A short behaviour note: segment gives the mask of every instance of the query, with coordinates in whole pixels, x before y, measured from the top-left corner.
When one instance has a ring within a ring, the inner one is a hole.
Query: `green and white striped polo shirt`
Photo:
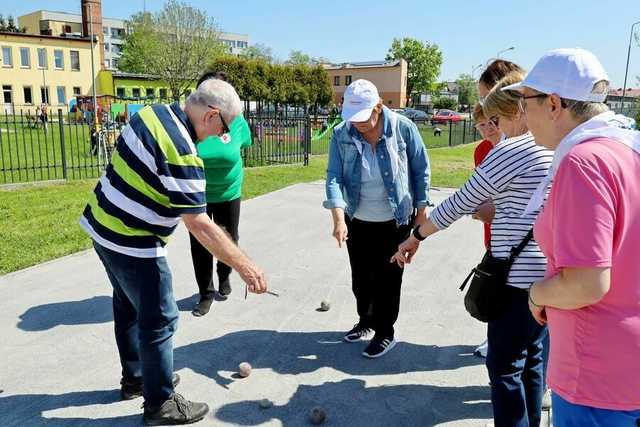
[[[123,129],[112,157],[112,161],[99,181],[83,213],[80,224],[95,242],[111,250],[131,256],[145,258],[166,256],[165,245],[180,220],[180,215],[206,212],[205,177],[202,159],[198,157],[194,143],[196,139],[195,132],[185,113],[178,104],[146,106],[130,119],[130,123]]]

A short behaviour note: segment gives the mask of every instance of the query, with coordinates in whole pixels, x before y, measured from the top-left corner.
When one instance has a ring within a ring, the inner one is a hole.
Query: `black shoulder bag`
[[[533,237],[533,229],[531,229],[520,244],[516,247],[511,249],[511,253],[508,259],[500,259],[493,257],[490,251],[487,251],[482,260],[471,272],[462,284],[459,290],[463,291],[471,278],[471,283],[464,299],[465,308],[471,316],[483,322],[487,322],[498,317],[504,308],[505,289],[510,270],[515,260]]]

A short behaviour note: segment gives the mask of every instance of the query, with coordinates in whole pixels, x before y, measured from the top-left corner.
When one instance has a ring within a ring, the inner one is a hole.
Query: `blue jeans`
[[[104,266],[113,288],[113,306],[116,340],[122,367],[122,376],[126,379],[142,379],[145,403],[151,406],[159,406],[174,393],[172,380],[173,372],[173,348],[172,337],[176,329],[179,313],[172,289],[172,278],[166,258],[138,258],[112,251],[94,242],[94,247]]]
[[[552,393],[553,421],[554,427],[607,427],[611,426],[620,427],[635,427],[640,426],[640,409],[633,411],[622,411],[602,409],[579,405],[570,403],[559,396],[555,393]]]
[[[499,317],[488,323],[488,351],[486,364],[491,382],[491,395],[495,427],[538,427],[541,420],[541,407],[543,391],[543,340],[546,334],[546,327],[540,326],[531,315],[528,306],[528,296],[526,291],[506,285],[504,292],[506,293],[504,310]]]

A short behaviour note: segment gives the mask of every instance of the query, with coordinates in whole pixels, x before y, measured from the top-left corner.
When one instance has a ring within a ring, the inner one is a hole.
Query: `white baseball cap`
[[[368,80],[359,79],[352,82],[347,88],[344,94],[344,98],[341,117],[348,122],[360,122],[368,120],[374,108],[380,101],[380,97],[376,86]]]
[[[578,48],[564,48],[550,51],[543,56],[534,66],[522,82],[504,87],[502,90],[510,90],[521,91],[526,87],[533,89],[545,94],[556,94],[562,98],[571,100],[589,102],[602,102],[606,99],[607,93],[593,93],[594,85],[603,80],[608,82],[609,78],[602,65],[594,54],[584,49]]]

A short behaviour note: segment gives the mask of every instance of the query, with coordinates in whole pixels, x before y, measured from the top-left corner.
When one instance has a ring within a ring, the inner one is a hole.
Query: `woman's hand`
[[[337,240],[339,248],[342,248],[342,244],[345,243],[348,238],[348,229],[345,220],[334,221],[333,237]]]
[[[398,250],[392,257],[390,261],[391,263],[396,262],[399,267],[403,268],[405,264],[411,263],[412,259],[416,253],[419,247],[420,242],[412,234],[409,238],[399,245]]]
[[[528,291],[528,303],[530,311],[536,322],[543,326],[547,323],[546,311],[544,306],[535,304],[531,294],[533,290],[533,285]]]
[[[490,224],[493,220],[495,215],[495,207],[492,200],[490,199],[483,202],[479,207],[478,205],[477,211],[473,214],[472,218],[481,221],[486,224]]]

